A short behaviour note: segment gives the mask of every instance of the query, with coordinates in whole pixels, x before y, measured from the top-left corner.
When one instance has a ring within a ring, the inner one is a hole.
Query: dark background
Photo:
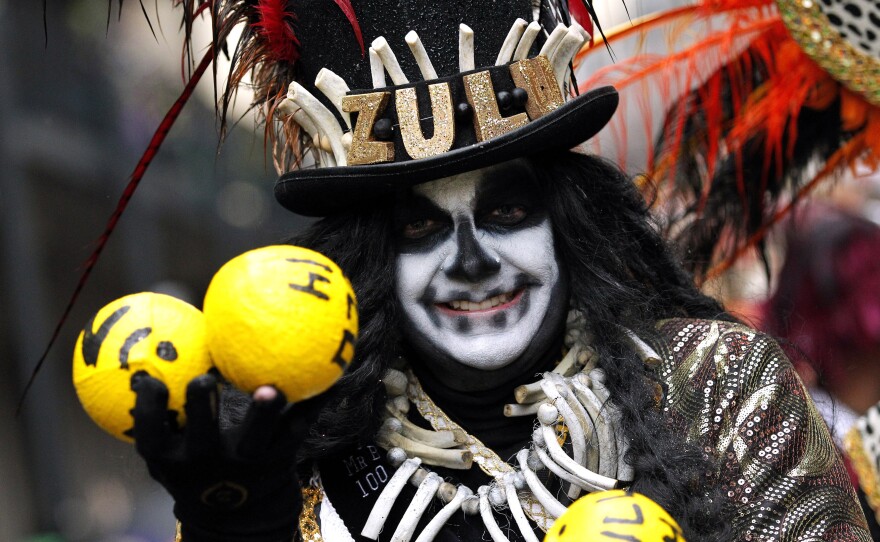
[[[84,413],[71,385],[71,359],[76,336],[90,317],[104,305],[121,296],[141,291],[163,291],[199,306],[211,276],[228,259],[251,248],[277,242],[304,224],[303,220],[284,211],[271,197],[275,174],[270,161],[264,160],[262,131],[255,133],[253,117],[231,115],[236,125],[219,152],[210,71],[178,121],[120,223],[17,417],[13,414],[25,384],[69,298],[85,262],[156,126],[182,89],[179,20],[169,1],[144,3],[157,34],[153,38],[137,0],[125,1],[120,17],[117,1],[91,0],[48,1],[46,41],[41,0],[0,1],[0,276],[0,541],[68,540],[73,541],[156,541],[173,539],[174,525],[170,499],[150,479],[132,447],[103,433]],[[108,27],[108,3],[114,6]]]

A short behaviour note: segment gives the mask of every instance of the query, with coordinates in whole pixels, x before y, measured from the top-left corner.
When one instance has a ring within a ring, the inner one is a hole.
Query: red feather
[[[147,148],[142,155],[120,197],[117,204],[95,246],[85,263],[84,268],[69,300],[40,358],[37,362],[23,391],[16,410],[16,416],[20,413],[26,397],[49,353],[59,336],[62,328],[87,282],[104,249],[152,161],[197,85],[214,58],[214,52],[212,48],[204,56],[179,96],[167,113],[154,133]]]
[[[362,55],[365,53],[364,42],[357,18],[350,0],[333,0],[342,11],[350,23],[361,49]]]
[[[569,0],[569,11],[574,20],[584,28],[588,32],[592,35],[593,31],[593,22],[588,11],[583,1],[581,0]]]
[[[268,49],[275,60],[281,61],[294,62],[299,58],[299,41],[295,35],[292,24],[296,19],[296,14],[286,9],[286,0],[259,0],[257,7],[258,21],[252,24],[267,41]],[[362,34],[354,9],[349,0],[334,0],[351,25],[363,56],[365,49]]]
[[[299,57],[299,41],[296,37],[291,23],[295,20],[295,14],[286,10],[286,0],[259,0],[256,8],[259,15],[258,20],[253,25],[266,41],[268,49],[274,60],[294,63]]]

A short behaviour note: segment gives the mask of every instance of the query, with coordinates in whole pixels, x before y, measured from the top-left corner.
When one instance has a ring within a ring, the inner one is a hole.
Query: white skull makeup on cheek
[[[396,293],[407,322],[407,339],[422,351],[439,351],[461,364],[478,369],[491,370],[507,366],[525,352],[544,325],[547,314],[560,279],[560,272],[554,249],[552,228],[544,210],[538,205],[534,187],[522,178],[525,166],[517,161],[416,186],[400,221],[403,225],[398,245]]]

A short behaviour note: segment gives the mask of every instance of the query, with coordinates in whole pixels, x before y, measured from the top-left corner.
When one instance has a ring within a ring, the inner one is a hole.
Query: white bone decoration
[[[332,112],[319,100],[296,82],[290,84],[287,95],[277,108],[278,115],[291,118],[300,125],[308,137],[307,143],[314,150],[318,167],[346,166],[350,164],[348,153],[352,145],[352,129],[350,113],[343,108],[342,101],[349,89],[348,83],[327,68],[320,70],[314,85],[339,112],[346,126],[341,126]],[[548,58],[562,95],[567,96],[567,67],[576,53],[591,36],[580,25],[574,23],[568,27],[561,24],[551,32],[539,54]],[[372,42],[368,50],[373,88],[378,89],[387,87],[386,72],[394,85],[403,85],[409,82],[388,42],[382,36]],[[522,19],[516,19],[497,57],[496,65],[502,65],[512,61],[524,60],[541,30],[537,22],[527,23]],[[414,57],[424,80],[435,80],[438,76],[418,35],[412,30],[406,36],[405,41]],[[462,23],[459,29],[459,68],[461,72],[474,70],[474,31]]]
[[[567,510],[542,480],[555,480],[569,499],[574,500],[584,492],[602,491],[628,484],[633,478],[633,469],[624,461],[627,445],[620,427],[620,415],[610,401],[595,351],[589,346],[592,339],[582,314],[572,311],[568,316],[565,342],[568,352],[553,371],[547,373],[537,382],[517,388],[514,393],[517,403],[504,410],[509,415],[537,415],[538,424],[530,444],[517,453],[515,465],[510,465],[443,414],[424,393],[414,375],[405,367],[389,369],[382,379],[389,397],[377,443],[387,450],[387,458],[397,469],[372,510],[361,535],[375,541],[382,531],[394,532],[391,540],[407,542],[416,535],[415,528],[433,498],[439,498],[444,505],[417,537],[415,542],[430,542],[442,526],[457,511],[481,518],[493,542],[508,541],[494,516],[502,510],[507,510],[513,519],[508,528],[516,528],[527,542],[537,542],[532,524],[545,531]],[[445,482],[429,469],[432,465],[455,469],[469,469],[475,461],[494,481],[475,489]],[[419,488],[397,527],[386,527],[388,512],[407,481]],[[649,365],[660,358],[648,345],[629,330],[624,330],[641,359]],[[411,404],[434,429],[429,430],[413,425],[406,416]],[[566,430],[571,444],[571,455],[559,444],[559,438]]]

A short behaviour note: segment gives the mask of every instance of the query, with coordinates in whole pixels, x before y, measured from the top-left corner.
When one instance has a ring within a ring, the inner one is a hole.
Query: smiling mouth
[[[455,300],[437,304],[437,306],[449,312],[454,312],[458,314],[465,313],[483,312],[493,310],[506,308],[514,304],[520,299],[525,289],[521,288],[510,292],[500,294],[479,302],[474,302],[467,300]]]

